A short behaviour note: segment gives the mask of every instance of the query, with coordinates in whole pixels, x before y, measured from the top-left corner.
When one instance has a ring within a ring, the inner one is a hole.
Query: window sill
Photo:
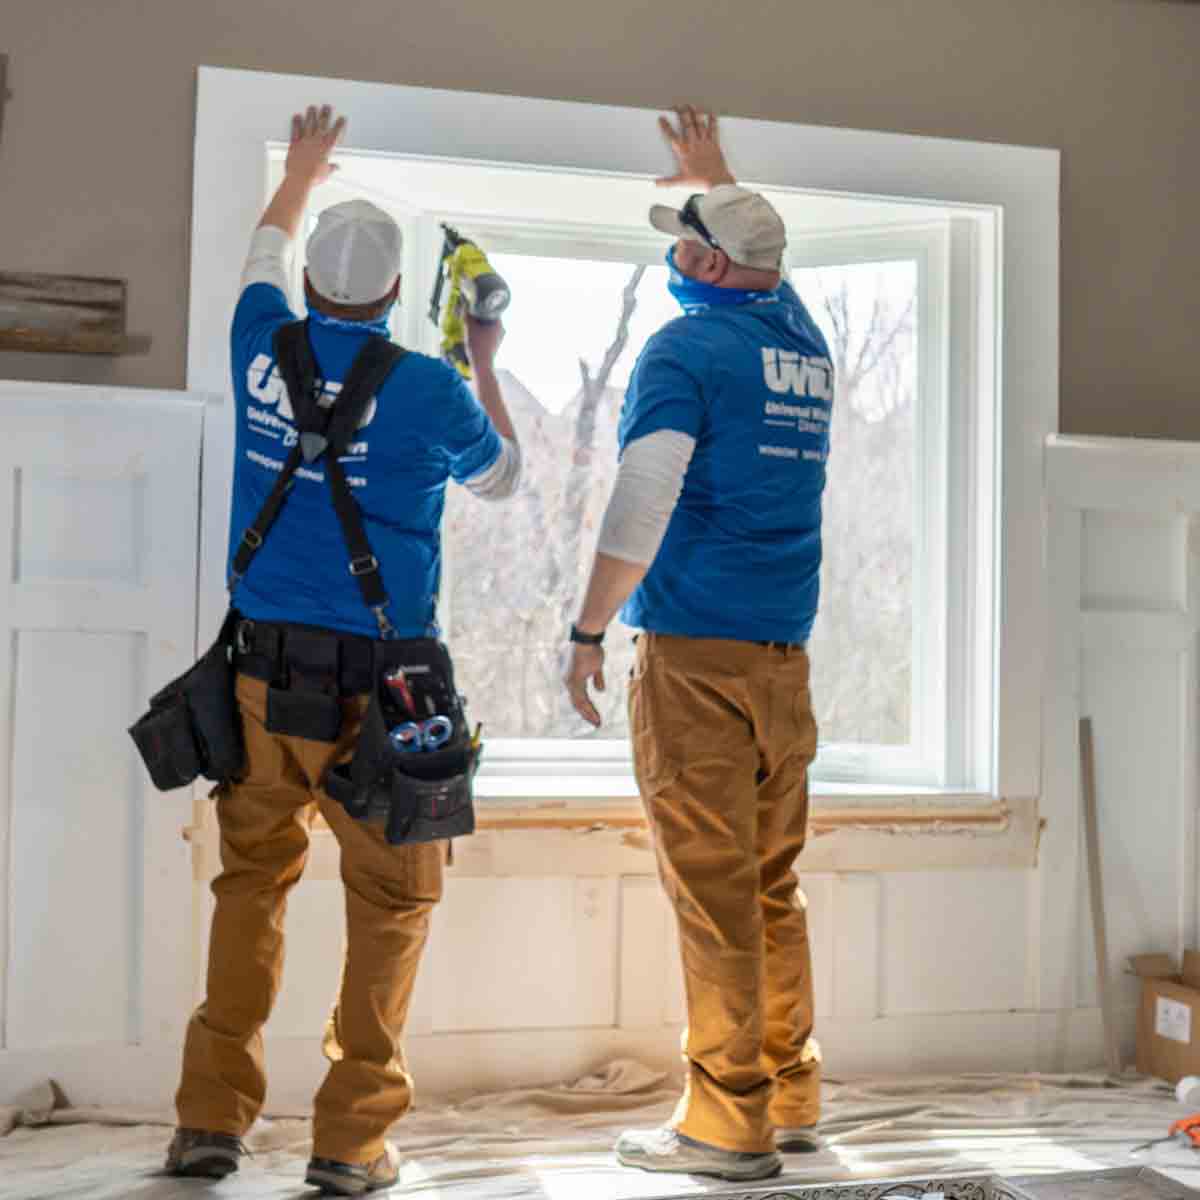
[[[878,829],[946,832],[955,830],[1004,831],[1011,821],[1012,809],[1004,799],[981,793],[894,787],[822,783],[813,786],[813,806],[810,825],[815,835],[842,829]],[[562,796],[567,780],[560,780],[558,796],[517,794],[500,797],[493,792],[481,797],[477,809],[477,824],[480,829],[643,829],[647,824],[634,787],[632,796],[614,790],[612,780],[594,794],[578,793]]]
[[[807,873],[887,872],[995,868],[1028,869],[1037,865],[1042,826],[1036,797],[998,798],[986,795],[907,793],[859,789],[853,795],[842,792],[835,802],[829,795],[814,805],[804,868]],[[651,840],[640,804],[623,798],[586,801],[576,799],[477,804],[477,837],[460,840],[455,859],[457,873],[472,877],[616,874],[652,874]],[[211,804],[197,797],[195,823],[181,830],[191,847],[195,880],[208,881],[217,870],[217,827]],[[319,815],[312,822],[314,865],[308,873],[322,879],[338,878],[338,860],[329,828]]]

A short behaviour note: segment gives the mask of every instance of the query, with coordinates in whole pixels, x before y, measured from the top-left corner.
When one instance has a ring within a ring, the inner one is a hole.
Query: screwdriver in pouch
[[[1132,1150],[1131,1154],[1139,1153],[1154,1146],[1174,1141],[1196,1148],[1200,1148],[1200,1114],[1193,1114],[1174,1123],[1170,1128],[1169,1134],[1165,1137],[1156,1139],[1138,1146]]]
[[[414,718],[418,716],[415,701],[404,670],[398,667],[386,672],[384,676],[384,681],[396,703],[410,716]]]

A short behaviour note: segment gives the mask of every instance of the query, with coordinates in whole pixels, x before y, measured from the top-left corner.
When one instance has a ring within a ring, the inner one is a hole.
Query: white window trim
[[[996,720],[973,737],[996,745],[990,779],[977,781],[977,791],[1009,797],[1036,797],[1039,789],[1043,671],[1047,642],[1042,546],[1044,534],[1042,452],[1045,437],[1057,429],[1059,297],[1059,153],[1048,150],[729,118],[723,128],[740,176],[760,185],[996,209],[1000,250],[995,299],[1002,343],[993,365],[999,384],[997,464],[1001,502],[995,560],[999,583],[997,635],[993,648]],[[266,166],[264,147],[282,136],[289,116],[317,95],[350,117],[350,145],[361,152],[529,165],[639,177],[651,181],[665,166],[652,111],[201,67],[198,74],[187,387],[225,395],[229,392],[228,326],[249,235],[261,214]],[[223,567],[227,539],[232,407],[226,404],[205,457],[206,504],[202,534],[201,633],[215,629],[224,606]]]

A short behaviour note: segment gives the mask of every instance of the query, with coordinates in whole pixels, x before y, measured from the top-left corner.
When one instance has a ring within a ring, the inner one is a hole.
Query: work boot
[[[782,1160],[777,1152],[742,1152],[725,1150],[691,1138],[669,1127],[642,1131],[625,1131],[616,1142],[617,1160],[624,1165],[650,1171],[708,1175],[731,1181],[751,1181],[773,1176],[782,1170]]]
[[[802,1126],[776,1127],[775,1134],[777,1149],[782,1152],[816,1152],[824,1147],[816,1124]]]
[[[315,1156],[309,1162],[305,1178],[306,1183],[319,1189],[322,1195],[355,1196],[392,1187],[399,1179],[401,1160],[399,1152],[388,1142],[383,1154],[369,1164],[352,1164]]]
[[[168,1148],[165,1169],[167,1173],[175,1176],[220,1179],[238,1170],[240,1157],[247,1152],[241,1140],[229,1134],[184,1128],[178,1128]]]

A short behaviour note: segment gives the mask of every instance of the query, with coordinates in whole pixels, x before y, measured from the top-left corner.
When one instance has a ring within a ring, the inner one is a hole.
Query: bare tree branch
[[[880,362],[891,350],[900,332],[911,332],[911,319],[915,305],[915,296],[909,299],[902,314],[883,337],[879,337],[873,314],[872,333],[864,340],[863,352],[860,356],[860,364],[864,364],[859,378],[859,382],[873,371]]]
[[[609,379],[628,342],[630,322],[637,306],[636,293],[646,269],[644,265],[635,268],[622,292],[622,302],[616,332],[594,376],[582,357],[579,362],[582,386],[579,410],[576,417],[571,464],[564,495],[564,535],[561,543],[564,572],[570,580],[578,580],[579,556],[584,515],[591,481],[591,467],[598,407],[607,390]],[[568,587],[564,594],[564,609],[570,611],[577,601],[577,587]]]

